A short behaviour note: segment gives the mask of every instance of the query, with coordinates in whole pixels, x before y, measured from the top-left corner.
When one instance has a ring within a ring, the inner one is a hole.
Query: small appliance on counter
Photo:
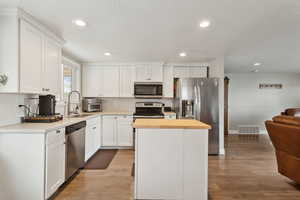
[[[29,115],[24,117],[22,120],[22,122],[41,123],[48,123],[55,122],[59,121],[63,119],[63,115],[61,115],[57,113],[55,113],[56,101],[55,96],[53,95],[40,95],[39,98],[39,111],[37,115],[37,113],[33,113],[29,110],[28,113],[34,114],[31,116]],[[20,106],[22,106],[28,109],[30,109],[28,107],[23,105]]]
[[[102,110],[102,105],[101,100],[100,98],[92,97],[86,97],[82,99],[84,100],[83,101],[82,106],[83,112],[101,112]]]

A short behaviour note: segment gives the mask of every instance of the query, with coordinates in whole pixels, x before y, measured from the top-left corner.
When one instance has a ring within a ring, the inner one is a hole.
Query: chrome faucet
[[[80,114],[80,109],[81,105],[80,107],[81,101],[81,95],[79,91],[71,91],[68,95],[68,109],[67,113],[69,117],[71,113],[72,114]],[[78,95],[78,102],[79,102],[75,108],[75,110],[71,111],[71,97],[73,93],[77,93]]]

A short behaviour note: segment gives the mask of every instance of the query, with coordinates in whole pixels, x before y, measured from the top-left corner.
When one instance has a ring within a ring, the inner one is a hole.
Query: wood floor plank
[[[293,182],[277,173],[276,159],[273,148],[267,135],[251,136],[246,136],[230,135],[225,138],[226,156],[209,156],[209,200],[300,200],[300,187]],[[130,150],[119,150],[109,167],[105,170],[82,170],[55,198],[55,200],[128,200],[133,198],[133,179],[131,176],[131,169],[134,156],[134,152]]]

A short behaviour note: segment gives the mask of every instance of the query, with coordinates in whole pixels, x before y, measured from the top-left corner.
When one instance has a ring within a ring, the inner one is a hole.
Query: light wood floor
[[[277,173],[274,151],[267,136],[263,135],[255,137],[231,135],[225,138],[226,152],[226,156],[209,156],[209,200],[300,200],[300,186],[296,186],[293,182],[282,176]],[[129,150],[120,150],[115,157],[107,170],[82,170],[55,198],[55,200],[127,200],[132,199],[133,193],[133,179],[131,176],[131,170],[133,158],[133,151]]]

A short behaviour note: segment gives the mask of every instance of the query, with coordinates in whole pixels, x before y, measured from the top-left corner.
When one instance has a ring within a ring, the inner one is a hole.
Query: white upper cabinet
[[[40,93],[42,88],[42,66],[44,66],[44,38],[43,34],[25,21],[21,20],[20,28],[21,26],[20,35],[20,92],[25,93]]]
[[[174,94],[174,82],[173,78],[174,80],[173,71],[173,66],[164,66],[164,70],[163,73],[164,77],[163,82],[163,96],[167,98],[173,98]]]
[[[103,79],[103,93],[102,91],[103,97],[119,97],[119,67],[112,66],[110,67],[101,67]]]
[[[103,89],[102,90],[103,85],[102,82],[103,80],[101,70],[99,67],[83,67],[82,74],[82,82],[83,96],[88,97],[99,97],[103,95],[102,93]]]
[[[83,96],[88,97],[119,97],[119,67],[113,66],[105,67],[107,66],[86,66],[84,67],[83,68],[82,80],[83,92]]]
[[[54,41],[50,39],[46,39],[45,42],[45,63],[43,73],[43,85],[42,92],[48,93],[52,94],[56,96],[59,96],[61,91],[61,80],[62,76],[61,71],[61,48],[59,44],[58,44]]]
[[[151,64],[147,65],[145,64],[136,67],[136,81],[139,82],[163,82],[163,66],[160,64]]]
[[[120,97],[134,97],[134,82],[136,78],[136,74],[135,67],[133,66],[121,66],[120,69]]]
[[[192,66],[188,67],[182,66],[175,66],[174,69],[174,77],[177,78],[203,78],[207,77],[207,67],[202,67]]]
[[[202,78],[207,77],[207,67],[189,67],[189,69],[190,77],[195,78]]]
[[[8,75],[8,81],[6,85],[0,88],[0,92],[13,93],[49,94],[55,95],[59,97],[61,94],[61,83],[62,79],[61,74],[61,56],[63,41],[60,37],[57,36],[42,24],[22,10],[17,9],[16,14],[4,15],[6,14],[0,15],[0,24],[1,28],[0,33],[0,41],[6,41],[0,43],[0,49],[5,49],[4,53],[0,50],[0,74]]]

